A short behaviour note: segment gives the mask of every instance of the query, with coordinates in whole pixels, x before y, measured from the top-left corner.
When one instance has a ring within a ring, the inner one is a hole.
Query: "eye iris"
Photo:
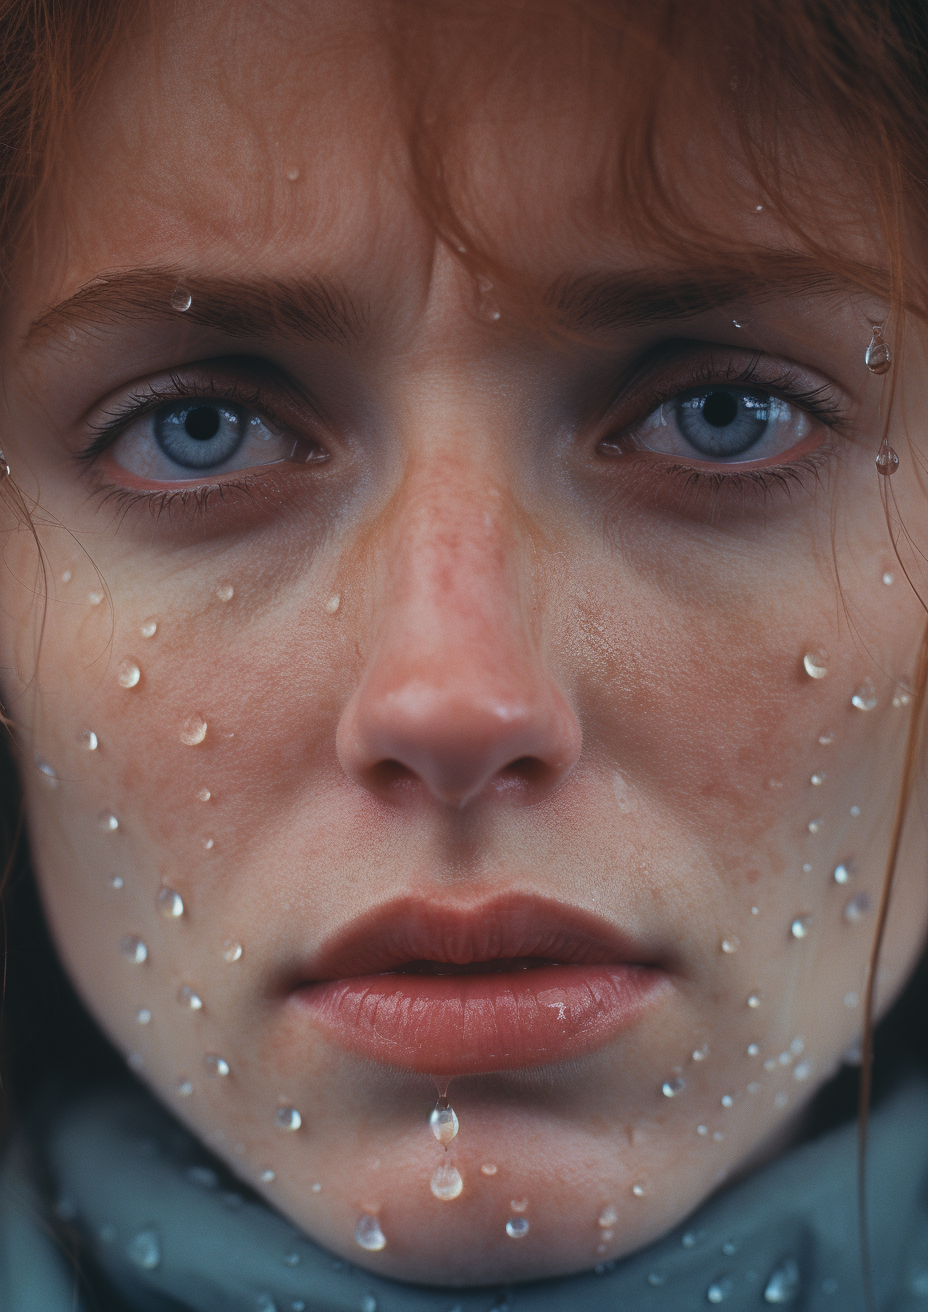
[[[184,427],[188,436],[198,441],[207,441],[215,437],[220,425],[220,415],[216,407],[200,406],[188,411],[185,418]]]
[[[234,456],[245,440],[247,425],[237,407],[216,403],[184,404],[171,403],[160,408],[154,414],[154,435],[160,448],[171,461],[185,469],[205,470],[219,467]]]
[[[728,388],[713,388],[706,391],[679,397],[675,404],[677,422],[680,431],[692,447],[702,455],[729,459],[743,455],[764,435],[770,421],[778,417],[777,404],[769,395]]]

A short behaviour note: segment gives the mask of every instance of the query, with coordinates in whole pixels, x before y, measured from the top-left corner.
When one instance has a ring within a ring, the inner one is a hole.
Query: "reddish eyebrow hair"
[[[365,314],[337,283],[314,279],[303,280],[247,279],[185,275],[181,270],[167,267],[149,267],[105,272],[38,316],[25,334],[23,346],[35,346],[69,328],[88,325],[117,326],[131,320],[148,318],[171,319],[183,314],[185,321],[220,330],[231,337],[275,337],[346,344],[359,337],[365,325]],[[191,297],[189,309],[181,312],[170,303],[176,289]]]

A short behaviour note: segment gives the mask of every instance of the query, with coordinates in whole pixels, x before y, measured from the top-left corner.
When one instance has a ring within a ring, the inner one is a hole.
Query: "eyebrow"
[[[848,262],[839,275],[814,258],[793,252],[761,251],[751,252],[744,260],[703,268],[669,269],[665,267],[617,274],[592,274],[553,285],[545,302],[560,327],[580,333],[599,333],[626,327],[695,317],[711,310],[748,301],[755,305],[780,298],[810,295],[839,295],[854,291],[888,298],[890,284],[885,270],[859,262]]]
[[[25,347],[36,346],[70,328],[92,325],[113,327],[142,318],[172,320],[182,314],[185,321],[218,330],[231,337],[272,337],[346,344],[358,338],[365,327],[365,314],[338,283],[321,279],[289,280],[185,276],[181,270],[168,267],[146,267],[103,273],[60,302],[43,312],[32,324],[22,340]],[[181,310],[176,302],[190,296],[189,308]]]

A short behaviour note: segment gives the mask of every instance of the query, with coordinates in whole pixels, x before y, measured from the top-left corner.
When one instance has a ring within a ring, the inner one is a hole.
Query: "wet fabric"
[[[849,1124],[793,1151],[712,1199],[672,1233],[640,1253],[581,1275],[498,1288],[455,1290],[428,1288],[383,1279],[336,1259],[304,1236],[234,1178],[147,1094],[140,1090],[98,1094],[58,1111],[31,1141],[22,1135],[8,1152],[0,1182],[0,1307],[6,1312],[260,1312],[549,1312],[631,1308],[639,1312],[685,1312],[724,1303],[726,1312],[785,1305],[808,1312],[866,1312],[857,1245],[856,1128]],[[870,1215],[876,1306],[880,1312],[928,1310],[928,1084],[911,1080],[877,1110],[871,1120]]]

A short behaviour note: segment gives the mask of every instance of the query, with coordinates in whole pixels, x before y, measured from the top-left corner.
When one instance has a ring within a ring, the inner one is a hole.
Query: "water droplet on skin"
[[[719,1142],[723,1141],[724,1137],[723,1133],[718,1130],[713,1132],[712,1138],[714,1142]]]
[[[802,659],[803,668],[809,677],[816,680],[824,678],[827,674],[827,655],[822,649],[805,653]]]
[[[793,1071],[794,1078],[798,1081],[805,1081],[811,1072],[811,1067],[810,1063],[804,1061],[796,1065]]]
[[[198,791],[197,796],[198,800],[205,803],[209,801],[212,795],[210,790],[207,788],[203,788]]]
[[[104,599],[104,593],[97,591],[91,591],[87,597],[88,602],[90,605],[97,606],[101,604]]]
[[[292,168],[287,171],[287,179],[292,182],[298,180],[300,173],[298,168]]]
[[[835,736],[833,731],[828,731],[821,734],[818,739],[818,743],[823,746],[831,745],[834,741]]]
[[[793,920],[790,927],[790,933],[793,938],[798,939],[803,939],[808,935],[811,924],[811,918],[807,916],[802,916]]]
[[[764,1060],[764,1069],[768,1071],[772,1071],[776,1069],[778,1064],[776,1058],[771,1057]]]
[[[617,1210],[614,1205],[609,1204],[605,1207],[598,1216],[597,1223],[599,1227],[605,1229],[614,1226],[618,1218]]]
[[[814,835],[820,832],[824,824],[823,818],[818,817],[808,822],[808,832],[813,835]]]
[[[459,1128],[459,1122],[453,1108],[439,1102],[433,1110],[430,1116],[430,1127],[435,1138],[447,1148],[457,1135]]]
[[[176,1091],[179,1096],[186,1097],[190,1096],[193,1092],[193,1085],[190,1080],[186,1078],[181,1078],[176,1085]]]
[[[183,313],[188,311],[192,304],[192,297],[189,291],[178,284],[173,291],[170,297],[170,305],[173,310]]]
[[[860,893],[850,900],[846,905],[844,909],[844,918],[850,923],[859,923],[865,916],[870,907],[870,897],[865,893]]]
[[[136,964],[140,964],[146,961],[148,953],[147,947],[143,941],[135,936],[126,936],[120,942],[120,950],[129,960]]]
[[[734,1100],[732,1096],[728,1094],[722,1096],[721,1101],[721,1105],[725,1108],[730,1108],[734,1105]]]
[[[708,1136],[708,1127],[704,1125],[698,1125],[696,1128],[696,1132],[701,1136]]]
[[[529,1232],[530,1224],[527,1218],[520,1216],[510,1218],[506,1223],[505,1230],[509,1238],[518,1239],[523,1237]]]
[[[205,1066],[209,1074],[221,1077],[227,1077],[230,1073],[230,1068],[228,1062],[222,1057],[217,1054],[212,1053],[208,1053],[205,1058]]]
[[[750,909],[752,915],[756,916],[760,914],[759,907],[753,905]]]
[[[859,1000],[858,995],[854,992],[847,992],[844,998],[844,1004],[846,1008],[851,1009],[858,1007]]]
[[[529,1203],[528,1198],[512,1199],[510,1205],[511,1210],[518,1213],[522,1213],[527,1210]]]
[[[57,774],[51,764],[42,758],[36,758],[35,764],[38,770],[43,776],[49,787],[56,788],[59,782]]]
[[[750,1043],[747,1048],[747,1055],[752,1056],[757,1056],[760,1050],[758,1043]]]
[[[117,817],[111,812],[104,810],[98,814],[97,820],[99,828],[106,832],[115,832],[119,827],[119,823]]]
[[[740,945],[740,941],[736,935],[729,935],[721,941],[721,951],[725,954],[734,954],[738,949]]]
[[[272,1168],[264,1168],[260,1174],[260,1180],[264,1183],[270,1183],[274,1181],[276,1177],[276,1174]]]
[[[726,1277],[716,1281],[709,1286],[706,1295],[708,1302],[715,1304],[721,1303],[731,1294],[733,1287],[733,1283],[730,1278]]]
[[[797,1037],[792,1040],[790,1044],[790,1052],[796,1056],[801,1055],[805,1048],[804,1041],[800,1038]]]
[[[234,587],[228,584],[218,586],[215,595],[221,602],[228,602],[234,597]]]
[[[761,1004],[761,1000],[759,994],[754,993],[749,996],[747,1000],[747,1007],[754,1009],[759,1008]]]
[[[184,904],[180,895],[174,890],[167,886],[163,886],[159,891],[156,898],[156,906],[161,915],[167,919],[175,919],[181,917],[184,913]]]
[[[300,1264],[301,1260],[300,1255],[294,1252],[284,1255],[283,1260],[284,1264],[291,1266],[296,1266]]]
[[[143,1270],[153,1270],[159,1268],[161,1261],[161,1253],[160,1244],[157,1234],[152,1230],[144,1230],[136,1235],[127,1246],[127,1255],[132,1263]]]
[[[813,868],[811,863],[805,862],[802,867],[802,871],[804,874],[808,874],[812,873]]]
[[[894,575],[889,571],[883,573],[882,578],[883,585],[890,586],[894,583]]]
[[[709,1051],[708,1045],[704,1045],[692,1052],[692,1060],[695,1062],[700,1062],[704,1060],[708,1057]]]
[[[631,1191],[634,1197],[642,1197],[646,1192],[646,1185],[642,1182],[637,1182],[632,1187]]]
[[[141,672],[137,663],[130,657],[121,662],[117,669],[117,680],[120,686],[125,689],[131,689],[137,686],[140,680]]]
[[[183,985],[179,990],[177,996],[177,1000],[179,1004],[188,1008],[193,1011],[199,1011],[203,1009],[203,1001],[190,985]]]
[[[208,851],[213,850],[215,843],[215,839],[213,835],[207,835],[201,840],[203,848]]]
[[[647,1276],[648,1284],[653,1287],[659,1287],[666,1283],[666,1276],[656,1272],[652,1272]]]
[[[818,786],[825,782],[826,775],[822,772],[817,772],[812,775],[810,781],[811,785]]]
[[[752,1095],[759,1093],[761,1089],[761,1085],[757,1081],[749,1083],[746,1087],[748,1093]]]
[[[200,715],[191,715],[183,723],[179,736],[182,743],[188,746],[195,746],[203,742],[207,733],[207,723]]]
[[[850,871],[845,863],[840,863],[835,868],[833,874],[834,881],[840,885],[846,884],[850,878]]]
[[[243,949],[241,943],[233,939],[229,939],[223,944],[222,951],[222,957],[227,963],[232,964],[240,960],[243,954]]]
[[[61,576],[61,581],[65,584],[69,583],[72,579],[73,575],[71,569],[66,569]]]
[[[681,1245],[685,1248],[691,1248],[695,1246],[696,1242],[696,1235],[692,1232],[686,1232],[681,1238]]]
[[[430,1188],[433,1195],[440,1200],[452,1200],[458,1197],[463,1189],[463,1180],[456,1167],[447,1163],[442,1163],[435,1171],[431,1177]]]
[[[496,1174],[498,1169],[496,1165],[492,1163],[483,1163],[480,1168],[481,1173],[487,1176],[492,1176]]]
[[[150,1023],[152,1019],[152,1012],[146,1007],[139,1009],[136,1017],[138,1024],[146,1025]]]
[[[97,750],[99,743],[97,734],[91,730],[84,730],[78,736],[78,742],[86,751],[93,751]]]
[[[878,375],[885,374],[891,368],[892,360],[892,354],[889,344],[884,340],[882,325],[872,325],[871,338],[866,348],[864,358],[867,369],[872,373]]]
[[[375,1252],[382,1251],[386,1246],[387,1241],[380,1226],[378,1218],[374,1214],[364,1213],[358,1220],[355,1232],[355,1241],[363,1250]]]
[[[311,1186],[312,1192],[317,1193],[321,1192],[322,1188],[322,1184],[317,1182]]]
[[[140,627],[141,636],[145,638],[151,638],[156,634],[158,626],[157,621],[153,619],[149,619],[142,623]]]
[[[853,695],[851,701],[854,707],[862,711],[869,711],[875,708],[877,704],[877,697],[875,688],[872,681],[868,676]]]
[[[274,1121],[277,1128],[286,1132],[292,1132],[300,1129],[302,1122],[302,1117],[298,1110],[291,1106],[280,1106],[275,1113]]]
[[[331,615],[336,613],[338,611],[340,604],[340,594],[333,594],[327,601],[325,605],[326,612]]]
[[[774,1104],[778,1109],[782,1109],[788,1105],[788,1096],[784,1093],[781,1092],[776,1095],[774,1099]]]
[[[854,805],[850,807],[849,813],[852,818],[856,818],[860,816],[861,809],[858,805]]]
[[[673,1098],[679,1095],[685,1087],[685,1083],[683,1079],[679,1077],[674,1078],[666,1081],[662,1084],[661,1089],[664,1096],[668,1098]]]
[[[118,891],[124,887],[124,881],[123,877],[119,875],[115,875],[110,879],[110,884],[113,889]]]
[[[791,1302],[795,1298],[799,1288],[800,1274],[797,1263],[791,1258],[785,1260],[770,1276],[764,1290],[764,1301],[773,1304],[785,1304]]]

